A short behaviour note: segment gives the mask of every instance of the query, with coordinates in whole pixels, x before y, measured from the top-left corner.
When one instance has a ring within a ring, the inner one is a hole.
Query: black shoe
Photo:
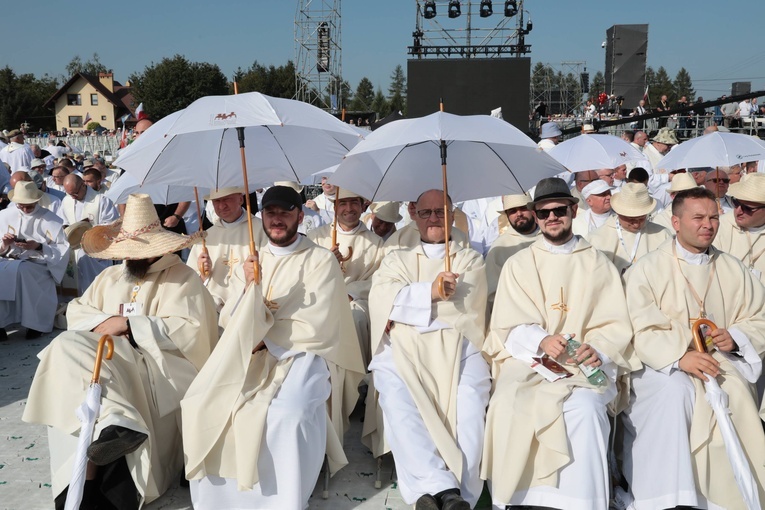
[[[6,330],[4,328],[0,328],[0,341],[7,341],[8,337]]]
[[[439,506],[437,501],[434,496],[429,494],[425,494],[419,498],[416,502],[415,506],[415,510],[439,510]]]
[[[440,510],[470,510],[470,504],[462,498],[458,489],[451,489],[437,494],[436,496],[441,503]]]
[[[26,340],[36,339],[43,335],[43,332],[39,331],[29,328],[27,328],[25,338]]]
[[[87,449],[87,455],[89,460],[98,466],[104,466],[113,462],[128,454],[134,452],[148,437],[146,434],[122,427],[113,425],[105,428],[100,435]]]

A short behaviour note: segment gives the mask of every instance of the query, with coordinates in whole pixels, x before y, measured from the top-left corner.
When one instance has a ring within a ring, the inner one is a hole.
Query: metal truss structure
[[[581,112],[583,93],[582,74],[586,72],[586,61],[564,61],[557,65],[547,64],[533,67],[530,83],[530,111],[534,111],[537,106],[542,102],[546,103],[548,115],[560,115],[564,116],[575,115]]]
[[[295,18],[294,34],[296,77],[296,99],[306,102],[330,111],[336,112],[343,106],[339,104],[340,91],[342,80],[341,13],[341,0],[299,0]]]

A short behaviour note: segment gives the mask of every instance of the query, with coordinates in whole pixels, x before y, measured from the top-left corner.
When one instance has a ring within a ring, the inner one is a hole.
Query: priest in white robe
[[[615,214],[608,219],[605,224],[590,234],[589,241],[592,246],[602,252],[615,266],[620,275],[624,275],[628,268],[643,256],[657,248],[668,238],[672,237],[672,233],[665,228],[648,221],[648,216],[654,209],[656,205],[656,200],[650,197],[647,187],[639,183],[627,183],[622,187],[622,191],[614,195],[611,200],[611,205]]]
[[[613,214],[611,206],[612,189],[606,182],[601,179],[597,179],[583,188],[582,193],[582,197],[589,207],[585,210],[577,212],[572,224],[573,233],[587,239],[589,238],[590,233],[603,226],[606,222]]]
[[[660,211],[653,213],[649,220],[667,229],[671,232],[674,232],[671,219],[672,213],[671,201],[676,196],[678,192],[697,187],[697,183],[691,174],[687,173],[674,174],[675,175],[669,187],[666,191],[670,198],[670,203]]]
[[[0,213],[0,232],[2,236],[2,244],[0,248],[0,278],[3,283],[0,287],[0,340],[7,338],[5,327],[17,323],[27,328],[26,338],[30,339],[52,331],[57,301],[55,285],[61,281],[69,258],[69,246],[63,231],[63,224],[59,218],[39,205],[43,193],[30,181],[19,181],[8,194],[11,204]]]
[[[208,230],[205,242],[207,251],[206,253],[202,244],[195,244],[190,251],[187,264],[198,273],[215,301],[218,311],[222,308],[231,296],[240,296],[243,288],[233,274],[249,255],[249,228],[246,211],[242,206],[244,202],[244,188],[221,188],[213,191],[204,199],[211,202],[216,214],[216,220]],[[266,242],[260,218],[252,217],[252,228],[256,249],[260,249]]]
[[[704,186],[711,191],[715,195],[720,215],[724,215],[733,211],[733,205],[731,199],[728,194],[730,183],[730,177],[724,170],[718,169],[714,169],[707,172]]]
[[[187,247],[200,237],[175,234],[162,229],[149,195],[130,195],[123,221],[95,227],[83,236],[83,248],[92,256],[126,261],[121,265],[111,267],[100,274],[82,297],[70,302],[67,312],[68,330],[60,335],[39,354],[40,360],[23,417],[25,422],[47,425],[50,451],[52,488],[57,508],[63,508],[74,460],[81,425],[74,413],[84,399],[92,373],[98,340],[103,335],[112,335],[114,342],[114,354],[111,360],[103,360],[101,372],[102,394],[100,416],[95,426],[94,441],[87,450],[88,460],[83,507],[135,509],[158,498],[180,475],[183,464],[180,428],[180,399],[210,354],[217,340],[215,305],[198,277],[173,252]]]
[[[610,482],[607,462],[608,440],[610,428],[606,407],[617,397],[617,378],[639,367],[629,346],[632,333],[621,281],[613,265],[585,240],[573,234],[571,226],[577,202],[562,179],[542,179],[536,188],[535,199],[530,205],[542,234],[532,245],[509,259],[502,270],[484,352],[492,360],[493,390],[487,414],[486,436],[481,474],[489,483],[495,509],[509,505],[529,505],[575,510],[608,510]],[[550,381],[534,369],[535,359],[547,357],[563,362],[571,377]],[[602,370],[606,380],[597,386],[590,382],[574,361]],[[565,352],[566,338],[562,335],[570,335],[581,343],[574,360]]]
[[[41,208],[48,210],[58,217],[63,222],[64,218],[60,199],[46,192],[42,191],[43,194],[38,203]],[[9,184],[11,189],[15,188],[16,182],[23,181],[34,182],[34,181],[30,173],[23,171],[18,171],[11,174]]]
[[[673,223],[677,238],[667,240],[656,250],[642,258],[627,274],[626,292],[630,316],[634,331],[634,349],[644,365],[643,369],[632,374],[631,404],[624,414],[624,473],[638,509],[686,507],[737,510],[746,508],[739,492],[714,412],[706,400],[703,381],[714,376],[727,397],[730,416],[756,482],[760,501],[765,501],[765,442],[753,385],[761,371],[761,357],[765,349],[765,289],[739,260],[711,246],[719,227],[719,217],[714,195],[703,187],[679,192],[673,203]],[[709,353],[699,353],[693,347],[691,325],[704,316],[718,327],[704,334],[711,339]]]
[[[9,167],[10,172],[14,172],[23,167],[29,168],[31,163],[35,156],[30,146],[24,142],[24,134],[18,129],[14,129],[8,135],[9,143],[0,150],[0,162],[6,163]]]
[[[484,416],[490,388],[489,368],[480,353],[484,336],[486,296],[485,266],[479,253],[453,240],[449,241],[450,272],[445,270],[446,235],[445,224],[453,219],[444,216],[444,193],[438,189],[424,192],[415,203],[415,219],[419,240],[416,245],[389,253],[375,273],[370,293],[373,359],[370,368],[379,399],[368,396],[364,435],[380,434],[378,420],[370,417],[370,406],[380,405],[385,438],[394,456],[401,496],[407,504],[417,503],[416,509],[466,509],[475,505],[483,487],[479,474],[484,425]]]
[[[337,187],[329,183],[327,177],[322,177],[321,180],[322,193],[317,196],[312,200],[306,201],[306,206],[312,209],[320,215],[323,224],[331,224],[334,220],[334,205]]]
[[[400,213],[401,203],[393,201],[383,201],[370,204],[369,208],[370,213],[362,218],[367,228],[380,237],[384,243],[397,229],[396,224],[400,222],[403,218]]]
[[[343,274],[348,298],[365,367],[369,365],[371,358],[369,311],[369,292],[372,281],[372,276],[379,266],[382,256],[383,240],[368,229],[360,219],[364,202],[362,197],[348,190],[340,189],[335,200],[336,244],[332,243],[333,224],[323,226],[310,232],[307,237],[318,245],[331,251],[336,258]]]
[[[88,221],[92,226],[108,224],[118,219],[119,215],[113,203],[103,195],[96,192],[85,183],[80,176],[71,174],[64,177],[63,184],[66,195],[62,201],[62,207],[65,219],[64,224],[71,225],[80,221]],[[77,271],[78,292],[81,296],[98,274],[112,264],[109,260],[103,260],[88,256],[81,247],[75,251]]]
[[[191,482],[192,503],[196,509],[243,508],[305,509],[326,453],[331,473],[348,463],[341,445],[349,414],[359,397],[357,388],[364,371],[341,272],[334,256],[298,233],[302,201],[298,192],[287,186],[273,186],[263,196],[263,227],[269,240],[256,257],[248,258],[242,270],[248,286],[239,300],[229,299],[220,316],[226,328],[216,349],[187,392],[182,404],[186,473]],[[255,283],[253,265],[259,263],[261,282]]]

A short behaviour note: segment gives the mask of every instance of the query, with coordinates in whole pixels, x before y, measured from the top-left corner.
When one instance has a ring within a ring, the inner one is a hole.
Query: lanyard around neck
[[[676,249],[676,244],[674,241],[672,244],[673,255],[677,264],[679,272],[683,277],[694,299],[697,303],[699,307],[699,317],[704,318],[706,317],[705,305],[705,301],[716,272],[716,259],[712,256],[711,264],[711,268],[707,285],[705,290],[703,300],[699,295],[690,281],[682,270]]]

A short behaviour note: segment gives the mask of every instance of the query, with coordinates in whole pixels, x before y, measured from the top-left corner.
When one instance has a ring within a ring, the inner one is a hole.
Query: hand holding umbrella
[[[338,246],[338,254],[339,252],[339,247],[337,243],[337,228],[338,224],[337,211],[337,202],[334,208],[334,219],[332,227],[331,242],[332,249]],[[348,255],[344,256],[340,255],[338,259],[344,272],[345,271],[343,263],[347,261],[352,257],[353,251],[352,247],[349,247]],[[336,198],[336,203],[340,198],[340,188],[337,186],[335,194]]]

